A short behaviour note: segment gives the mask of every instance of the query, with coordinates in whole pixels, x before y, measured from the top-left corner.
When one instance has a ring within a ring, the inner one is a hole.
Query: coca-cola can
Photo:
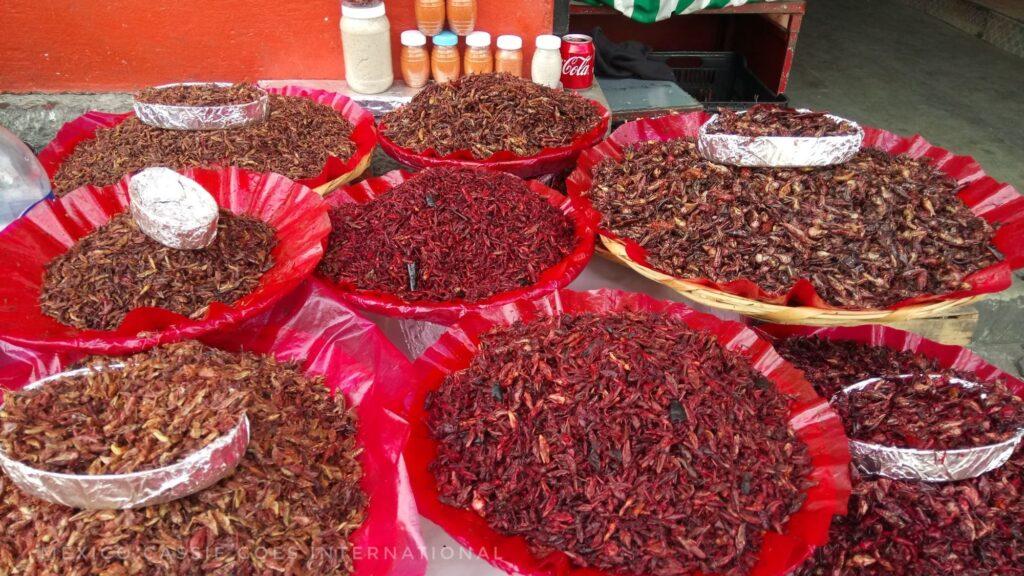
[[[561,46],[562,64],[562,70],[561,81],[564,88],[578,90],[588,89],[593,85],[595,66],[595,46],[591,37],[583,34],[570,34],[563,37]]]

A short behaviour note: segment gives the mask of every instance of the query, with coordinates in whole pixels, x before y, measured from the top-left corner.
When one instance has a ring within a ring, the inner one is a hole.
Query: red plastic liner
[[[765,324],[756,326],[755,330],[766,334],[769,338],[777,340],[803,336],[815,336],[826,340],[849,341],[896,350],[922,354],[935,360],[941,367],[974,374],[980,382],[987,382],[1001,380],[1018,396],[1024,396],[1024,382],[989,363],[985,359],[964,347],[942,344],[913,333],[882,325],[867,325],[848,327],[813,327],[789,325]]]
[[[356,144],[356,151],[351,158],[345,160],[332,156],[328,158],[321,172],[312,177],[295,181],[312,189],[320,186],[354,170],[362,160],[372,153],[377,143],[377,134],[372,114],[346,96],[332,92],[295,86],[285,86],[277,88],[264,88],[268,93],[288,96],[303,97],[334,108],[354,126],[350,139]],[[97,130],[118,125],[134,113],[111,113],[96,111],[90,111],[63,125],[55,137],[38,155],[39,160],[52,182],[59,168],[81,142],[93,139]]]
[[[221,207],[237,214],[246,214],[259,218],[275,228],[278,242],[272,253],[275,264],[260,279],[254,291],[230,305],[213,302],[204,317],[196,321],[161,308],[139,308],[130,312],[119,327],[114,331],[86,330],[64,325],[43,314],[39,305],[45,265],[54,258],[66,252],[74,243],[126,210],[129,204],[127,175],[117,184],[101,188],[90,186],[80,188],[61,198],[39,204],[0,233],[0,261],[7,267],[6,280],[0,284],[0,337],[10,342],[38,347],[85,350],[107,354],[128,353],[158,344],[190,338],[234,325],[261,312],[292,290],[313,271],[323,254],[323,244],[330,230],[327,206],[315,192],[280,175],[252,173],[234,167],[216,170],[195,168],[182,171],[184,175],[195,180],[209,192]]]
[[[345,395],[356,411],[358,419],[357,440],[364,450],[359,459],[363,472],[362,487],[370,498],[365,522],[351,537],[356,576],[423,576],[427,567],[418,525],[418,515],[412,496],[402,452],[408,437],[409,423],[384,407],[385,389],[405,384],[411,366],[375,326],[332,298],[322,285],[306,282],[267,312],[236,327],[201,340],[210,345],[227,350],[270,354],[283,361],[298,361],[309,375],[324,375],[328,387]],[[0,384],[5,389],[17,389],[34,380],[60,371],[84,357],[82,352],[39,351],[0,342]]]
[[[691,328],[711,332],[722,346],[747,358],[755,368],[775,384],[779,390],[792,397],[790,425],[811,451],[813,468],[811,476],[818,484],[808,490],[804,505],[790,517],[784,534],[766,532],[760,556],[751,576],[784,575],[808,557],[815,547],[826,543],[832,516],[845,513],[850,490],[848,443],[839,418],[796,369],[780,358],[768,342],[740,323],[723,321],[680,304],[656,300],[646,295],[612,290],[587,292],[558,291],[534,302],[523,301],[468,316],[450,329],[414,363],[412,391],[391,400],[408,413],[413,431],[405,454],[420,513],[446,530],[455,540],[471,550],[487,552],[484,559],[506,572],[528,576],[606,576],[603,571],[573,567],[565,553],[555,552],[541,558],[532,555],[524,538],[500,535],[475,512],[443,505],[438,499],[436,481],[428,467],[437,455],[437,446],[427,429],[424,402],[427,392],[438,389],[446,375],[467,368],[475,354],[480,335],[494,327],[551,315],[635,311],[664,313],[683,320]]]
[[[475,158],[470,150],[460,150],[442,156],[434,148],[419,152],[399,146],[385,135],[385,124],[379,127],[381,148],[391,157],[402,164],[418,169],[433,167],[466,167],[487,168],[513,174],[523,178],[533,178],[570,169],[581,152],[600,142],[607,133],[611,117],[611,112],[599,103],[591,100],[600,117],[598,125],[589,131],[574,138],[571,144],[567,146],[545,149],[537,154],[529,156],[519,156],[510,151],[499,151],[484,159]]]
[[[465,314],[522,300],[531,300],[566,286],[578,277],[588,263],[593,253],[597,219],[592,210],[579,210],[575,202],[537,181],[526,181],[526,185],[564,213],[574,224],[576,242],[573,250],[557,264],[543,272],[537,283],[530,286],[497,294],[483,300],[472,302],[454,300],[445,302],[427,301],[408,302],[392,294],[370,290],[353,289],[332,283],[341,299],[364,310],[388,316],[426,321],[444,325],[452,324]],[[376,178],[371,178],[342,188],[328,195],[325,200],[331,207],[351,203],[362,204],[403,183],[414,175],[408,172],[397,170]]]
[[[974,213],[997,228],[992,245],[1002,253],[1004,260],[973,273],[964,279],[971,283],[972,289],[934,295],[923,295],[901,301],[888,307],[892,309],[1001,291],[1012,284],[1012,270],[1024,267],[1024,197],[1008,184],[998,182],[987,175],[973,158],[954,154],[931,144],[920,136],[903,137],[875,128],[865,127],[864,147],[880,149],[893,154],[906,154],[914,158],[929,157],[935,166],[963,186],[957,195]],[[639,120],[622,125],[604,142],[581,154],[576,168],[567,181],[568,194],[582,206],[593,207],[584,195],[591,188],[594,166],[606,157],[621,159],[621,150],[630,144],[684,138],[696,140],[699,128],[712,116],[704,111]],[[772,304],[851,310],[830,305],[820,297],[809,280],[800,278],[785,294],[767,293],[751,279],[739,279],[726,283],[717,283],[705,278],[684,278],[689,281],[728,293]],[[633,240],[618,237],[611,231],[600,229],[599,234],[624,244],[630,258],[644,266],[657,270],[647,259],[647,251]]]

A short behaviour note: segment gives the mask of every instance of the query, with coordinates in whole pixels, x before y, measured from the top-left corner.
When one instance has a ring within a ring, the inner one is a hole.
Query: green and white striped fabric
[[[666,19],[673,15],[691,13],[710,8],[720,8],[743,5],[764,0],[583,0],[587,3],[594,5],[605,5],[613,7],[632,19],[642,22],[653,22]]]

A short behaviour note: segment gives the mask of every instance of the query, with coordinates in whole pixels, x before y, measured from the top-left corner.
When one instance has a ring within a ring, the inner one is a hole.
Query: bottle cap
[[[502,35],[497,38],[497,48],[501,50],[521,50],[523,45],[522,38],[514,35]]]
[[[478,31],[470,33],[466,38],[466,43],[468,47],[481,48],[489,47],[491,44],[491,35],[487,32]]]
[[[426,45],[426,36],[418,30],[406,30],[401,33],[401,45],[409,47],[421,47]]]
[[[438,46],[453,47],[458,44],[458,36],[452,32],[448,31],[444,31],[433,37],[433,45]]]
[[[538,49],[549,50],[556,50],[560,49],[562,41],[558,36],[552,35],[541,35],[536,38],[536,46]]]
[[[372,19],[382,17],[386,15],[386,6],[382,3],[374,6],[352,6],[342,5],[342,16],[355,19]]]

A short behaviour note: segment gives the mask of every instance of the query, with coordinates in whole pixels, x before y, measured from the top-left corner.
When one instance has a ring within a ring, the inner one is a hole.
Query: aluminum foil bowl
[[[228,432],[198,451],[168,466],[126,474],[84,475],[60,473],[40,470],[12,459],[0,448],[0,467],[13,483],[26,493],[46,501],[79,509],[129,509],[155,505],[179,499],[201,491],[233,473],[244,456],[250,439],[250,425],[246,415],[242,414],[238,424]],[[30,390],[60,378],[80,376],[95,371],[122,369],[122,364],[109,364],[63,372],[32,383],[23,389]]]
[[[179,130],[213,130],[237,127],[265,119],[269,110],[269,97],[266,91],[259,87],[260,96],[257,100],[242,104],[203,106],[194,106],[157,104],[134,101],[134,113],[143,123],[159,128]],[[209,85],[228,88],[232,83],[218,82],[207,83],[197,82],[158,85],[155,89],[163,89],[178,86]]]
[[[727,134],[707,134],[707,128],[718,120],[717,113],[701,126],[698,137],[698,149],[705,158],[720,164],[748,167],[804,167],[825,166],[843,163],[853,157],[860,149],[864,136],[864,131],[857,123],[832,115],[827,116],[838,121],[848,122],[856,128],[856,133],[851,135],[807,137],[760,136],[756,137]],[[809,111],[801,108],[800,113]]]
[[[894,447],[851,439],[849,443],[852,459],[858,470],[864,474],[882,476],[895,479],[931,482],[944,482],[964,480],[980,476],[1004,465],[1024,438],[1024,428],[1014,436],[1000,443],[968,448],[944,450],[928,450]],[[832,403],[840,396],[856,392],[886,378],[870,378],[846,387],[832,398]],[[981,385],[977,383],[958,378],[949,378],[951,382],[970,389]],[[913,375],[900,375],[887,378],[910,379]],[[941,375],[928,375],[933,379],[939,379]]]

